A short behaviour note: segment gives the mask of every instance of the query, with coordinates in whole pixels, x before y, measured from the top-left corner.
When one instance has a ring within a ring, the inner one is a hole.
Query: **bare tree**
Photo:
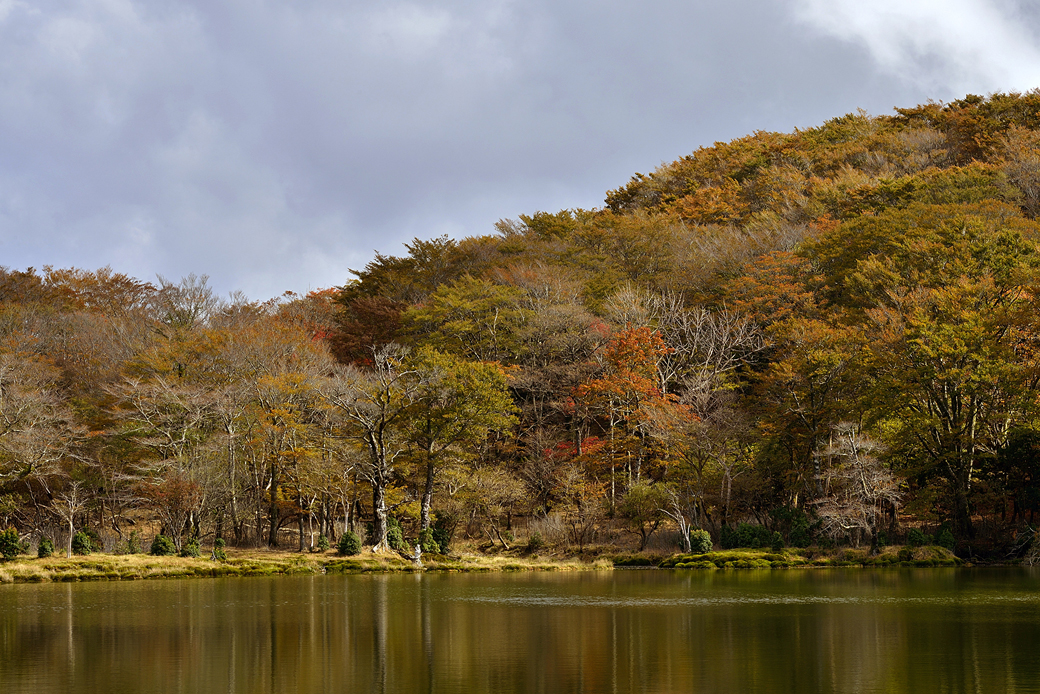
[[[879,461],[880,445],[861,432],[856,424],[844,423],[834,427],[831,441],[816,453],[827,462],[820,465],[824,496],[815,502],[824,532],[838,540],[848,535],[858,547],[861,534],[865,533],[870,537],[872,547],[876,548],[878,527],[882,519],[896,509],[901,498],[898,478]]]
[[[57,494],[53,500],[51,507],[53,512],[66,526],[67,531],[66,552],[68,558],[72,558],[72,547],[75,530],[74,524],[75,518],[85,507],[89,497],[83,489],[81,481],[71,481],[67,489]]]

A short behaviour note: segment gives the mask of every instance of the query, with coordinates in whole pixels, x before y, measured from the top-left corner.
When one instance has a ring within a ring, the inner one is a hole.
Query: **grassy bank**
[[[53,582],[171,578],[413,572],[419,570],[411,562],[397,556],[366,552],[352,557],[341,557],[331,553],[309,553],[231,550],[227,561],[215,561],[205,558],[159,557],[141,554],[133,555],[92,554],[88,556],[36,558],[22,557],[0,564],[0,583]],[[425,555],[422,570],[429,572],[481,572],[598,570],[615,568],[718,569],[915,566],[963,566],[964,562],[942,547],[928,546],[916,548],[892,547],[872,556],[865,550],[842,549],[825,552],[806,550],[771,552],[767,550],[737,550],[695,554],[658,555],[638,554],[615,556],[549,557],[543,556],[466,554],[454,556]]]
[[[418,570],[413,563],[397,556],[367,552],[351,557],[341,557],[331,553],[308,553],[230,550],[226,561],[214,561],[206,558],[160,557],[140,554],[132,555],[93,554],[86,556],[37,558],[21,557],[0,564],[0,583],[89,581],[100,580],[131,580],[167,578],[287,575],[414,572]],[[509,556],[464,555],[455,556],[425,555],[422,570],[449,572],[542,571],[609,569],[612,563],[604,559],[588,563],[576,559],[559,560]]]
[[[964,562],[947,549],[939,546],[917,547],[887,547],[874,556],[867,549],[807,550],[784,550],[777,552],[765,550],[733,550],[712,552],[704,554],[680,554],[663,557],[633,555],[628,557],[617,557],[615,565],[624,567],[647,566],[675,569],[718,569],[844,567],[946,567],[965,566]]]

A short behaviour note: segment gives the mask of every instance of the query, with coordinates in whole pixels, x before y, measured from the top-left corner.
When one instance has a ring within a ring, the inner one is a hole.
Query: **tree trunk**
[[[385,484],[380,480],[373,483],[373,551],[389,551],[389,546],[387,538],[388,522],[388,515],[386,506],[385,491]]]
[[[434,487],[435,473],[435,467],[432,455],[428,451],[427,456],[427,465],[425,485],[421,502],[420,517],[420,531],[424,531],[430,528],[430,512]]]
[[[269,522],[268,545],[273,548],[278,547],[278,540],[277,536],[280,523],[278,504],[277,499],[279,488],[277,468],[272,465],[270,491],[269,516]]]

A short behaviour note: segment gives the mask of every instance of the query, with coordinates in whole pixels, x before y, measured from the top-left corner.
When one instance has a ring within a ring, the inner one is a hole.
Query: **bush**
[[[423,553],[432,553],[437,554],[441,553],[441,548],[434,538],[433,530],[428,528],[419,532],[418,542]]]
[[[98,531],[91,527],[87,527],[82,531],[87,537],[90,542],[90,551],[101,551],[104,546],[104,544]]]
[[[330,543],[327,537],[323,534],[319,534],[317,542],[317,547],[319,551],[324,552],[330,550]]]
[[[931,538],[920,530],[921,529],[913,528],[908,532],[907,539],[907,543],[914,547],[920,547],[926,544],[928,544]]]
[[[763,526],[754,525],[746,523],[740,523],[736,529],[724,526],[720,534],[720,545],[724,549],[770,547],[773,541],[773,533]]]
[[[93,550],[93,548],[90,537],[83,531],[77,531],[73,537],[72,542],[72,550],[75,555],[89,555]]]
[[[456,521],[451,515],[445,514],[435,513],[432,528],[433,538],[441,549],[441,553],[447,554],[450,550],[456,525]]]
[[[180,554],[181,557],[200,557],[200,544],[197,538],[191,538],[183,545]]]
[[[37,554],[39,558],[44,558],[52,556],[54,552],[54,545],[52,540],[46,537],[42,537],[39,542]]]
[[[890,543],[888,533],[885,531],[879,531],[876,538],[877,542],[876,543],[878,547],[887,547]]]
[[[154,556],[172,556],[176,554],[176,549],[172,540],[163,534],[159,534],[154,538],[150,548],[150,554]]]
[[[133,529],[127,541],[126,546],[127,554],[138,554],[142,552],[141,537],[139,531]]]
[[[337,553],[344,556],[353,556],[359,554],[361,550],[361,541],[357,534],[348,530],[342,534],[337,544]]]
[[[0,533],[0,555],[6,560],[12,560],[20,553],[21,549],[18,533],[14,528],[10,528]]]
[[[704,554],[712,551],[713,547],[713,541],[708,531],[701,529],[695,529],[690,531],[690,545],[692,554]]]
[[[954,536],[949,528],[944,528],[938,535],[935,543],[951,551],[953,551],[956,545],[956,541]]]
[[[405,552],[408,548],[404,538],[403,531],[399,522],[396,518],[391,517],[387,519],[387,542],[391,549]]]
[[[784,538],[780,532],[774,531],[772,534],[770,545],[771,551],[775,552],[779,552],[783,550],[784,546]]]
[[[528,537],[527,551],[531,552],[535,552],[541,549],[545,546],[545,541],[541,533],[536,531]]]
[[[226,544],[223,538],[217,538],[214,542],[214,549],[211,558],[214,560],[223,561],[227,561],[227,555],[225,549]]]

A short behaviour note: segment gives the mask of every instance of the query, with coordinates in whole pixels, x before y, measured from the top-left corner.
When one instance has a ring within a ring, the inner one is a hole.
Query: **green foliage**
[[[179,556],[184,557],[200,557],[200,544],[197,538],[192,537],[183,544]]]
[[[172,539],[162,534],[158,534],[153,540],[150,547],[150,554],[154,556],[173,556],[177,553],[175,545]]]
[[[72,541],[72,550],[74,555],[89,555],[93,550],[93,546],[89,535],[83,531],[77,531],[74,535]]]
[[[701,529],[695,529],[690,531],[690,536],[691,554],[704,554],[712,551],[713,547],[713,541],[708,531]]]
[[[943,528],[938,534],[936,538],[936,544],[951,551],[955,550],[956,544],[956,540],[950,528]]]
[[[773,552],[779,552],[783,550],[784,546],[784,539],[782,534],[775,530],[772,534],[770,542],[770,547]]]
[[[656,530],[664,519],[665,493],[660,485],[644,483],[637,483],[630,487],[618,507],[618,514],[627,521],[628,529],[640,535],[640,550],[644,549],[649,538]]]
[[[434,534],[432,529],[428,528],[419,532],[418,543],[423,553],[429,553],[440,554],[441,550],[440,546],[434,538]]]
[[[532,553],[541,550],[545,545],[545,541],[541,533],[536,531],[529,536],[527,546],[527,551]]]
[[[139,530],[133,530],[127,540],[127,546],[126,548],[127,554],[138,554],[142,552],[141,536]]]
[[[931,543],[932,538],[919,529],[917,528],[911,528],[907,535],[907,543],[914,547],[920,547]]]
[[[337,544],[337,551],[339,555],[346,556],[353,556],[359,554],[362,546],[361,541],[357,534],[352,531],[346,530],[340,537]]]
[[[406,311],[403,317],[405,325],[413,336],[421,336],[424,343],[438,350],[478,362],[497,361],[506,362],[515,360],[519,353],[519,330],[524,321],[524,313],[520,306],[520,292],[516,288],[467,275],[450,284],[439,287],[424,305]]]
[[[329,550],[331,545],[328,538],[323,534],[319,534],[316,545],[320,552],[324,552]]]
[[[52,539],[45,537],[41,537],[38,544],[37,554],[38,558],[44,558],[52,556],[54,553],[54,545]]]
[[[440,548],[442,553],[447,554],[450,550],[455,530],[457,526],[457,519],[449,513],[434,513],[434,519],[431,527],[434,540]]]
[[[813,543],[814,535],[820,525],[818,521],[814,521],[803,509],[784,506],[769,512],[772,518],[779,528],[781,533],[787,537],[788,543],[791,547],[804,548],[808,547]]]
[[[403,530],[399,521],[395,518],[389,516],[387,524],[387,543],[393,549],[399,551],[407,551],[409,548],[404,538]]]
[[[21,551],[18,532],[12,527],[0,532],[0,555],[6,560],[13,560]]]
[[[724,525],[720,534],[720,546],[724,549],[772,547],[774,539],[773,532],[763,526],[741,523],[734,529]]]
[[[225,548],[226,544],[224,539],[218,537],[214,542],[214,548],[212,554],[212,559],[219,561],[226,561],[228,557]]]

